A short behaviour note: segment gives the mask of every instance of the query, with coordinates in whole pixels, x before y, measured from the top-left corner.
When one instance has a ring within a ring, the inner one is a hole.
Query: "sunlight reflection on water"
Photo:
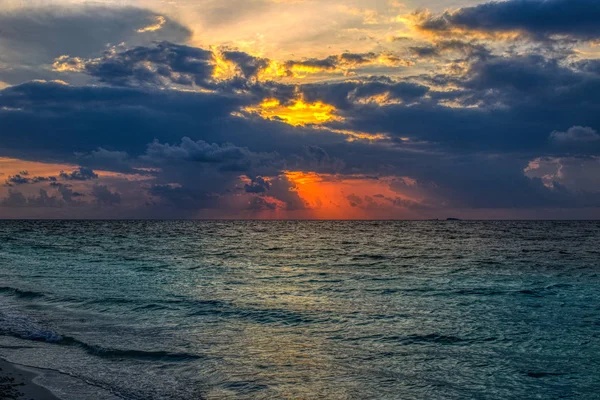
[[[0,355],[21,363],[63,371],[103,392],[131,399],[251,398],[412,399],[594,398],[600,364],[600,284],[597,243],[600,236],[600,222],[249,222],[0,222]]]

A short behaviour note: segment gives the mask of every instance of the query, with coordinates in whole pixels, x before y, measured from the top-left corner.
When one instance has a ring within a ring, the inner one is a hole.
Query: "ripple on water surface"
[[[600,265],[597,247],[600,236],[599,222],[414,222],[100,221],[94,222],[0,221],[0,357],[46,370],[42,380],[67,399],[88,398],[162,399],[241,398],[416,399],[597,398],[600,363]]]

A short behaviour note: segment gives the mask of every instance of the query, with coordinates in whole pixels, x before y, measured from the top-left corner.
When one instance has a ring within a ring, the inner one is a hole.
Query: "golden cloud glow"
[[[342,117],[335,115],[336,109],[334,106],[319,101],[314,103],[307,103],[301,98],[296,100],[289,104],[283,104],[277,99],[271,98],[265,100],[257,106],[249,107],[245,108],[244,111],[254,114],[260,115],[263,119],[280,120],[294,126],[301,126],[315,124],[322,124],[333,121],[341,121]]]
[[[260,81],[269,81],[292,76],[290,72],[283,64],[278,62],[274,60],[271,60],[266,68],[261,69],[258,73],[257,78]]]
[[[290,79],[303,79],[310,75],[322,73],[339,73],[344,72],[335,65],[321,65],[312,64],[302,61],[292,61],[280,62],[276,60],[270,60],[268,66],[260,70],[257,75],[257,79],[262,82],[289,78]]]
[[[479,40],[491,40],[496,41],[503,40],[508,41],[515,40],[522,36],[521,32],[517,31],[491,32],[487,31],[462,28],[449,25],[444,27],[443,29],[435,30],[428,29],[424,27],[424,23],[435,16],[428,10],[423,10],[401,15],[395,18],[395,21],[403,23],[411,32],[411,37],[420,37],[435,42],[439,40],[445,40],[453,38],[467,38]]]
[[[312,74],[330,71],[336,71],[335,67],[324,66],[310,65],[299,63],[294,63],[289,65],[289,70],[293,75],[294,77],[301,78],[305,77],[308,74]]]
[[[78,57],[72,57],[68,55],[62,55],[55,59],[52,66],[53,71],[62,72],[81,72],[85,70],[86,60]]]
[[[231,61],[227,60],[223,55],[221,49],[215,47],[211,47],[213,55],[213,60],[214,68],[212,76],[215,80],[221,81],[226,80],[230,80],[234,78],[239,75],[239,70],[237,65]]]
[[[137,30],[138,33],[152,32],[160,30],[164,25],[166,22],[166,18],[162,16],[159,16],[155,17],[155,24],[144,27]]]
[[[352,54],[347,53],[330,56],[328,58],[320,60],[316,59],[290,60],[283,62],[274,60],[270,60],[268,66],[259,71],[257,77],[258,81],[264,81],[286,79],[306,79],[309,75],[326,74],[351,75],[357,70],[364,67],[374,66],[391,67],[406,67],[414,65],[413,61],[399,57],[391,52],[383,52],[379,54],[374,53]]]
[[[389,139],[388,135],[380,133],[368,133],[364,132],[341,129],[334,129],[326,127],[314,127],[317,129],[321,129],[330,132],[334,133],[348,136],[348,141],[351,142],[359,140],[376,141]]]

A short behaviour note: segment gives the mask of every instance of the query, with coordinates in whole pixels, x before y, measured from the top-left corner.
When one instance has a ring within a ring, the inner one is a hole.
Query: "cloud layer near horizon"
[[[600,40],[596,1],[584,0],[512,0],[463,6],[459,9],[426,11],[387,1],[369,8],[335,8],[335,12],[352,15],[344,26],[322,38],[323,44],[360,29],[367,43],[348,41],[342,51],[322,55],[322,48],[287,57],[239,41],[198,44],[196,29],[168,10],[84,5],[0,9],[0,82],[0,180],[0,217],[187,218],[430,218],[453,216],[481,218],[596,218],[600,216],[600,58],[595,47]],[[260,8],[238,10],[243,21],[255,14],[269,15],[294,7],[315,12],[319,2],[279,3],[263,1]],[[225,24],[216,13],[212,23]],[[221,2],[223,7],[235,7],[235,2]]]

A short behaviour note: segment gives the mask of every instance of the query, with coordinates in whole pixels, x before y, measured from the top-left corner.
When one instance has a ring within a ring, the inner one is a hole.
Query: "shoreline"
[[[0,357],[0,398],[10,400],[61,400],[49,390],[35,383],[34,381],[38,374],[9,362]]]

